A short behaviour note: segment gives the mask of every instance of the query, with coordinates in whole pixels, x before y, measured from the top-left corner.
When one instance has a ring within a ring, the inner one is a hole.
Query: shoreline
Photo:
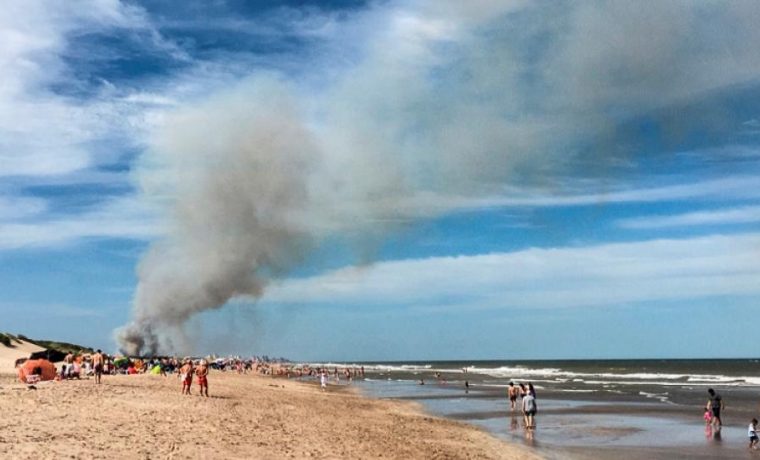
[[[376,399],[350,388],[328,387],[327,392],[308,382],[246,374],[240,375],[227,372],[213,372],[209,378],[211,398],[181,395],[176,376],[128,375],[104,376],[103,385],[96,385],[92,379],[41,383],[34,392],[18,382],[14,375],[0,374],[0,455],[7,458],[54,458],[69,454],[79,458],[220,458],[484,458],[520,459],[541,458],[538,454],[525,447],[503,440],[474,425],[428,414],[419,403]]]
[[[420,384],[415,380],[394,375],[383,379],[373,376],[357,386],[374,398],[419,402],[428,413],[477,426],[508,442],[524,446],[544,458],[605,459],[624,460],[686,458],[732,458],[749,454],[746,449],[746,422],[757,406],[748,388],[717,388],[726,395],[730,405],[724,415],[724,427],[720,430],[707,428],[703,419],[704,403],[700,404],[699,389],[688,392],[669,390],[668,398],[652,398],[648,393],[615,394],[608,392],[564,392],[556,387],[540,388],[539,411],[536,430],[529,433],[524,430],[520,411],[511,412],[503,388],[492,385],[471,385],[467,389],[459,382]]]

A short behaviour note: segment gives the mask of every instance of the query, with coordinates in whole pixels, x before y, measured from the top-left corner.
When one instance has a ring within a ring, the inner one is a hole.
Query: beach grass
[[[2,344],[6,346],[6,347],[10,347],[14,345],[13,344],[15,337],[9,334],[5,333],[0,333],[0,344]]]
[[[0,343],[8,347],[14,347],[15,345],[19,345],[23,344],[22,339],[18,336],[8,333],[0,333]]]
[[[82,353],[91,353],[94,351],[92,348],[72,343],[48,340],[32,339],[24,335],[20,334],[16,338],[34,344],[46,349],[50,349],[65,352],[71,352],[75,354]]]

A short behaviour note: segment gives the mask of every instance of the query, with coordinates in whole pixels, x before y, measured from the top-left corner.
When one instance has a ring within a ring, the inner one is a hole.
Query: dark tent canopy
[[[66,355],[67,354],[60,351],[51,349],[32,353],[29,359],[45,359],[53,363],[58,362],[62,362]]]

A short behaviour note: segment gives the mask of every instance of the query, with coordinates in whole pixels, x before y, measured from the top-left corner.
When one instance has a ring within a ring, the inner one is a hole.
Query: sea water
[[[539,404],[538,427],[530,437],[529,444],[552,447],[594,446],[601,447],[626,447],[657,446],[674,448],[704,446],[714,455],[730,457],[740,451],[746,441],[746,427],[752,417],[760,418],[760,359],[727,359],[721,360],[472,361],[404,362],[355,363],[365,368],[365,378],[354,381],[367,394],[374,397],[417,401],[434,414],[478,425],[503,438],[525,440],[525,430],[520,412],[510,410],[505,391],[510,383],[532,383],[537,391]],[[703,416],[709,388],[713,388],[723,397],[726,406],[723,416],[724,426],[719,430],[704,423]],[[354,363],[327,363],[328,367]]]

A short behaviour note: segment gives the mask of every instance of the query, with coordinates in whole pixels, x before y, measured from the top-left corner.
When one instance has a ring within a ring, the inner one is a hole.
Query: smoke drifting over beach
[[[166,238],[153,245],[138,269],[139,283],[135,299],[134,322],[119,332],[120,343],[130,354],[182,348],[175,341],[181,337],[180,328],[192,314],[211,308],[217,308],[234,296],[260,296],[267,277],[274,276],[294,263],[311,242],[309,230],[300,219],[309,208],[308,175],[316,155],[310,135],[299,120],[294,103],[279,85],[261,81],[249,94],[231,93],[220,96],[200,107],[175,114],[155,142],[158,165],[156,178],[145,177],[146,187],[161,195],[162,189],[172,195],[172,218]],[[162,181],[173,178],[175,182],[168,185]]]
[[[732,129],[743,120],[727,119],[722,107],[692,107],[693,97],[752,82],[760,69],[760,53],[754,44],[760,41],[760,5],[753,3],[724,4],[656,2],[646,5],[620,2],[584,5],[489,2],[449,2],[357,14],[325,45],[328,50],[351,42],[351,65],[326,57],[302,64],[317,74],[329,75],[316,85],[281,75],[257,76],[197,103],[191,103],[166,116],[143,159],[140,177],[147,198],[163,201],[169,210],[165,237],[154,243],[140,264],[132,321],[116,333],[120,346],[129,354],[182,351],[182,327],[194,314],[219,307],[237,296],[259,297],[269,281],[289,272],[326,236],[350,234],[357,242],[371,244],[397,222],[430,217],[488,202],[490,198],[508,195],[516,183],[542,183],[580,157],[602,163],[636,151],[625,132],[640,119],[663,128],[662,136],[676,143],[693,129]]]

